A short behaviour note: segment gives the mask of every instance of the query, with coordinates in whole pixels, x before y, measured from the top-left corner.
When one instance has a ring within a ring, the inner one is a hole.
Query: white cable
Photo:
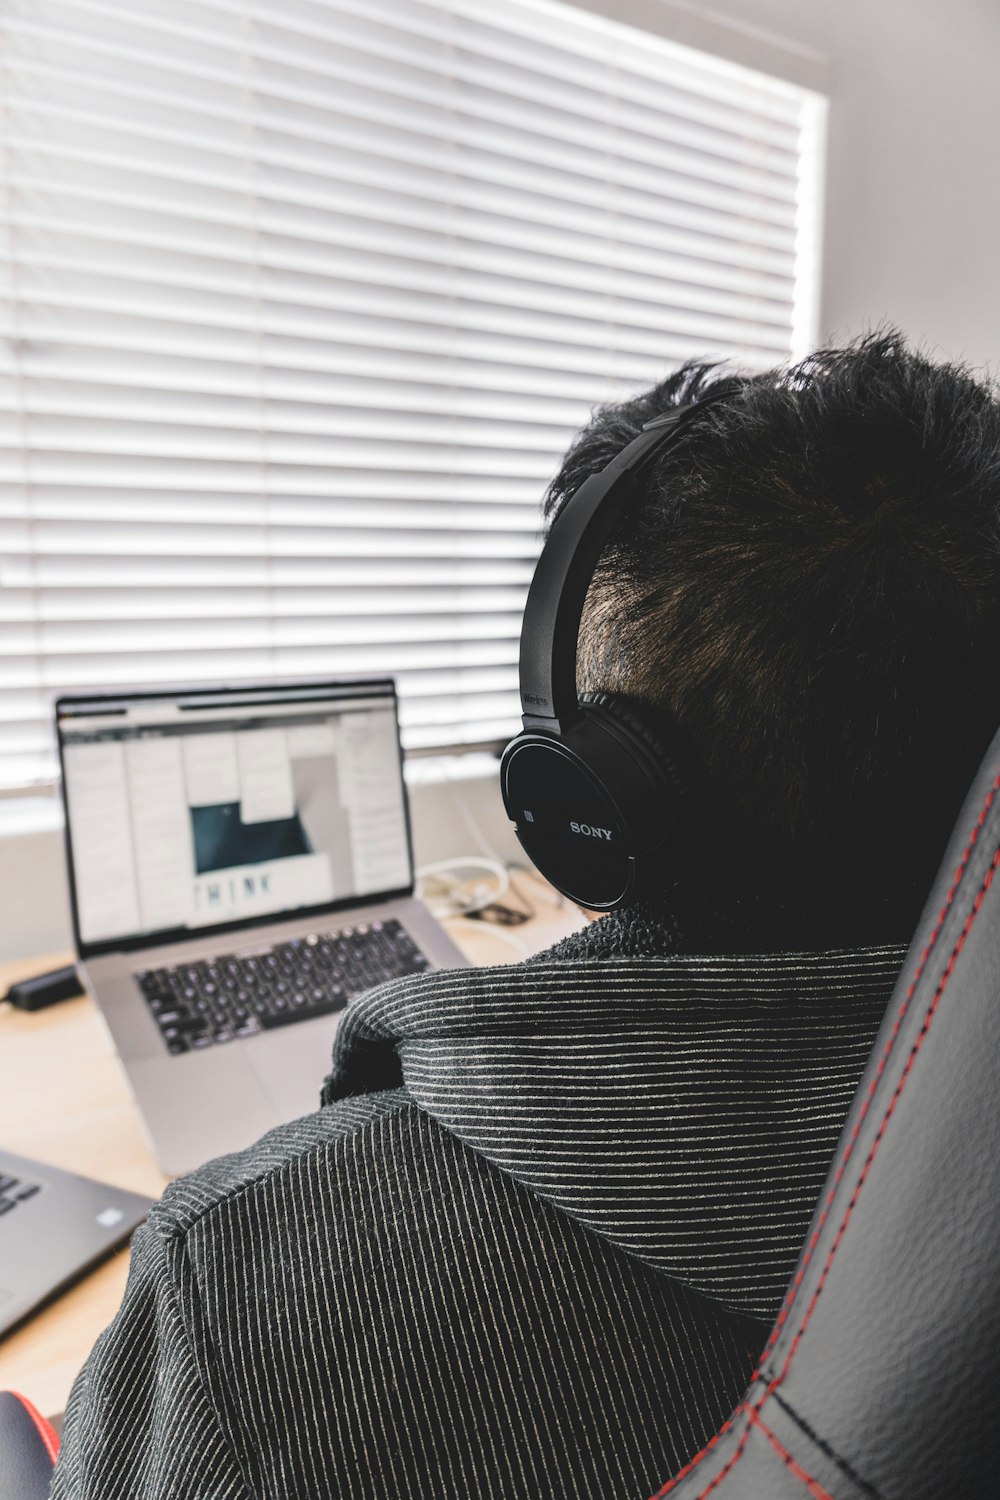
[[[460,789],[460,778],[453,774],[457,757],[448,756],[443,758],[445,780],[462,817],[469,831],[480,848],[488,858],[499,864],[506,864],[493,845],[483,832],[481,826],[469,807],[468,803]]]
[[[453,916],[457,917],[478,911],[502,899],[510,887],[510,874],[500,861],[479,856],[465,856],[457,858],[437,861],[420,867],[415,872],[420,899],[424,900],[434,916],[441,920]],[[419,888],[421,882],[436,875],[448,875],[454,870],[484,869],[497,880],[497,888],[483,892],[476,892],[469,902],[454,894],[456,887],[465,882],[454,880],[444,882],[452,903],[450,907],[436,907],[425,893],[421,892]]]
[[[467,828],[475,840],[493,862],[501,865],[508,873],[508,889],[511,871],[530,876],[536,884],[538,897],[550,905],[562,911],[567,907],[566,897],[554,890],[540,873],[532,867],[505,860],[499,854],[483,832],[480,824],[473,814],[461,789],[461,779],[453,773],[459,757],[454,756],[441,757],[446,780],[454,801]]]

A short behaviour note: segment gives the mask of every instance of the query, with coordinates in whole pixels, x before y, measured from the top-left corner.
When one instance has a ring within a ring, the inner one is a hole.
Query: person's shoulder
[[[234,1213],[252,1209],[253,1201],[320,1163],[347,1152],[355,1159],[377,1147],[378,1136],[395,1116],[419,1113],[405,1088],[343,1099],[274,1129],[243,1150],[216,1159],[171,1183],[150,1213],[149,1226],[165,1239],[184,1238],[202,1221],[224,1210]]]

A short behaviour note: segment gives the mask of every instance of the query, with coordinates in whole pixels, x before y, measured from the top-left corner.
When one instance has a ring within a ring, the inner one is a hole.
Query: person
[[[650,474],[642,501],[611,538],[592,582],[580,635],[579,688],[624,693],[681,725],[695,772],[688,825],[701,857],[673,862],[655,899],[605,916],[534,960],[490,969],[432,973],[390,982],[351,1004],[341,1024],[320,1110],[173,1184],[135,1237],[124,1303],[72,1389],[54,1484],[55,1500],[362,1497],[641,1500],[662,1486],[708,1440],[742,1394],[791,1274],[838,1136],[955,815],[996,724],[991,678],[999,598],[1000,412],[994,387],[960,366],[932,362],[890,331],[746,377],[691,363],[645,394],[599,410],[569,452],[547,498],[550,521],[584,478],[600,469],[655,415],[721,387],[729,394],[696,413]]]

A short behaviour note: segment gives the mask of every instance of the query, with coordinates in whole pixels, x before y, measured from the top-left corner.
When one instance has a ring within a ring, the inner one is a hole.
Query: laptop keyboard
[[[250,1036],[285,1025],[342,1010],[350,998],[385,981],[427,968],[430,962],[397,919],[389,919],[310,934],[264,951],[227,955],[193,963],[136,972],[135,977],[171,1054],[178,1055]]]
[[[7,1175],[0,1174],[0,1216],[10,1213],[18,1206],[36,1196],[41,1190],[41,1184]]]

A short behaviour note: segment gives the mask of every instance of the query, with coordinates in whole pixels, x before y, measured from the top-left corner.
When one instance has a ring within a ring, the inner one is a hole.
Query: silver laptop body
[[[145,1218],[153,1201],[139,1195],[0,1150],[0,1335],[119,1246]]]
[[[415,898],[409,813],[403,776],[395,688],[391,678],[60,698],[56,704],[72,913],[81,976],[109,1028],[161,1167],[172,1176],[252,1143],[267,1129],[317,1109],[337,1021],[347,999],[394,973],[422,967],[461,967],[468,962],[427,908]]]

